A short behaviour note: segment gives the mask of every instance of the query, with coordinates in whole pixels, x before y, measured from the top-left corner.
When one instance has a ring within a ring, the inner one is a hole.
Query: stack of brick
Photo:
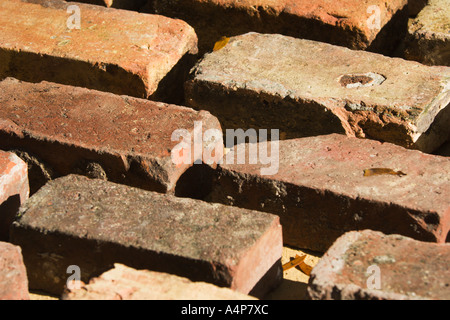
[[[430,154],[444,154],[450,137],[450,90],[448,0],[317,0],[205,0],[84,0],[85,4],[60,0],[2,0],[0,6],[0,151],[0,242],[0,260],[0,299],[29,299],[28,290],[40,290],[69,299],[248,299],[263,297],[282,281],[281,256],[283,244],[327,253],[313,270],[307,290],[311,299],[448,299],[450,295],[448,279],[450,215],[450,158]],[[274,130],[268,138],[280,141],[235,144],[236,130]],[[70,288],[71,271],[82,288]]]

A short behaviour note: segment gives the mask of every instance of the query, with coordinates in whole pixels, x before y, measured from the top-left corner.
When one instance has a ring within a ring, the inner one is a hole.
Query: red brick
[[[26,269],[23,260],[20,247],[4,242],[0,242],[0,300],[29,300],[28,283]]]
[[[235,152],[229,155],[232,160],[235,156],[234,165],[226,158],[220,168],[209,200],[235,206],[272,213],[280,216],[285,244],[324,252],[337,238],[347,231],[367,229],[377,230],[389,234],[400,234],[424,241],[441,243],[446,241],[450,227],[450,158],[431,155],[385,143],[333,134],[331,135],[280,141],[279,146],[279,166],[274,162],[273,171],[262,174],[261,168],[268,168],[270,164],[248,164],[237,164]],[[387,175],[364,176],[364,170],[372,168],[387,168],[405,173],[405,176]],[[236,151],[240,155],[245,149],[240,150],[235,148],[231,152]]]
[[[450,67],[430,67],[414,62],[362,51],[356,51],[323,43],[276,35],[249,33],[231,39],[225,47],[205,56],[198,65],[190,81],[186,82],[186,103],[193,108],[207,110],[219,118],[224,129],[232,128],[281,129],[287,139],[333,133],[344,133],[348,135],[394,143],[405,147],[418,149],[425,152],[432,152],[448,139],[450,132],[450,90]]]
[[[244,0],[240,1],[230,0],[154,0],[153,7],[156,13],[184,20],[194,27],[199,37],[199,46],[201,51],[211,50],[215,41],[224,36],[234,36],[251,31],[263,33],[273,33],[326,42],[355,49],[367,49],[375,51],[390,52],[394,48],[406,27],[407,19],[407,0],[340,0],[336,1],[322,0]],[[372,28],[373,23],[372,17],[376,12],[370,6],[379,7],[380,19],[380,25]]]
[[[180,90],[186,74],[191,65],[193,56],[197,50],[197,40],[194,30],[184,22],[156,15],[141,14],[134,12],[84,4],[76,4],[80,9],[81,29],[68,29],[67,22],[72,14],[67,12],[67,7],[73,4],[58,0],[35,0],[26,2],[19,0],[2,0],[0,4],[0,78],[10,76],[26,81],[37,82],[44,80],[144,98],[181,100]]]
[[[383,300],[427,299],[436,300],[448,300],[450,296],[450,244],[435,244],[422,242],[398,235],[387,235],[369,230],[358,232],[349,232],[339,238],[321,259],[312,271],[308,287],[309,296],[313,299],[351,300],[356,299]],[[370,277],[376,276],[376,272],[367,268],[371,266],[378,267],[380,277],[379,288],[371,286],[375,284]]]
[[[96,278],[91,279],[87,285],[81,284],[80,288],[66,288],[62,298],[64,300],[252,300],[256,298],[225,288],[220,288],[211,284],[203,282],[193,282],[186,278],[164,273],[145,270],[136,270],[121,264],[115,264],[114,268],[104,273]]]
[[[449,0],[430,0],[428,5],[419,13],[417,17],[409,22],[408,33],[406,43],[405,58],[415,60],[428,65],[441,65],[450,66],[450,35],[449,30],[450,18]]]
[[[17,214],[20,204],[24,202],[29,197],[29,191],[27,171],[27,164],[14,154],[6,152],[0,151],[0,230],[0,240],[8,240],[9,228],[15,215]]]
[[[20,218],[14,222],[11,231],[11,242],[21,246],[31,288],[60,295],[69,276],[66,272],[69,265],[78,265],[81,272],[81,281],[85,282],[112,267],[114,263],[121,263],[130,267],[168,273],[186,277],[193,281],[202,281],[256,296],[261,296],[278,284],[282,277],[281,265],[282,233],[278,216],[185,198],[176,197],[75,175],[71,175],[48,182],[21,207]]]
[[[33,162],[36,168],[40,170],[45,167],[46,172],[53,172],[47,179],[41,174],[35,174],[39,179],[34,181],[30,178],[33,193],[46,181],[51,178],[72,173],[84,174],[92,177],[101,178],[160,192],[174,192],[178,178],[193,164],[175,164],[172,160],[171,151],[180,141],[171,141],[173,130],[184,129],[193,134],[195,121],[201,121],[203,130],[214,129],[221,130],[218,120],[205,111],[198,112],[188,108],[103,92],[45,82],[34,84],[8,78],[0,83],[0,148],[7,150],[21,150],[27,152],[26,159],[40,159]],[[219,144],[218,150],[223,149],[221,139],[204,145],[206,148]],[[192,152],[196,159],[200,159],[201,155]],[[193,146],[195,135],[191,134]]]

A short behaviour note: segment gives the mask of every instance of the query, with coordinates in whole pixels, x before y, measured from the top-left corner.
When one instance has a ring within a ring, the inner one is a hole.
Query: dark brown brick
[[[65,273],[69,265],[78,265],[81,272],[81,281],[86,282],[91,278],[113,267],[113,263],[121,263],[137,269],[145,269],[173,274],[186,277],[193,281],[203,281],[258,296],[278,285],[282,277],[281,265],[282,241],[281,227],[277,216],[218,204],[209,204],[202,201],[146,191],[96,179],[91,180],[82,176],[70,175],[49,182],[34,195],[22,206],[19,219],[12,224],[11,242],[21,246],[28,272],[30,287],[60,295],[70,274]]]

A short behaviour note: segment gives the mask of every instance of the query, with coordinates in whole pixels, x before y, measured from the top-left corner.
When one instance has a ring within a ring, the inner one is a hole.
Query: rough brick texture
[[[171,151],[180,141],[172,141],[172,132],[177,129],[185,129],[191,133],[192,149],[194,149],[195,121],[201,121],[202,130],[215,129],[220,133],[221,129],[218,120],[205,111],[198,112],[188,108],[81,88],[45,82],[34,84],[8,78],[0,83],[0,148],[7,150],[14,150],[34,167],[29,170],[33,193],[49,179],[70,173],[76,173],[122,183],[160,192],[171,192],[175,189],[177,180],[192,164],[176,164],[172,158]],[[222,141],[217,139],[213,142],[204,141],[203,148],[209,148],[219,144],[218,150],[222,149]],[[207,161],[214,162],[215,153],[205,153]],[[202,154],[192,150],[192,160],[202,158]],[[201,137],[195,141],[198,146],[202,142]]]
[[[0,242],[0,300],[29,300],[28,283],[26,269],[23,261],[20,247],[4,242]]]
[[[97,278],[91,279],[88,285],[81,284],[81,287],[73,289],[66,288],[62,298],[65,300],[252,300],[256,298],[231,290],[228,288],[220,288],[211,284],[202,282],[193,282],[186,278],[173,275],[145,270],[136,270],[121,264],[115,264],[114,268],[104,273]]]
[[[428,299],[436,300],[441,299],[447,301],[450,297],[450,244],[434,244],[417,241],[398,235],[387,235],[369,230],[358,232],[349,232],[338,239],[313,269],[309,283],[308,290],[309,296],[313,299],[351,300],[358,299],[383,300]],[[367,272],[368,268],[373,265],[378,267],[380,276],[379,289],[371,286],[377,283],[368,277],[377,275],[374,271]]]
[[[250,209],[274,213],[280,216],[285,244],[324,252],[341,234],[352,230],[371,229],[381,231],[387,234],[400,234],[424,241],[445,242],[450,228],[450,159],[405,149],[388,143],[382,144],[376,141],[352,138],[337,134],[331,135],[280,141],[279,146],[279,165],[274,162],[271,175],[261,175],[261,168],[269,168],[269,164],[251,164],[248,158],[244,164],[237,164],[240,154],[247,151],[236,147],[227,154],[230,158],[221,165],[209,200]],[[391,175],[364,176],[364,170],[372,168],[387,168],[405,173],[403,176]]]
[[[191,63],[192,55],[196,53],[197,38],[193,29],[182,21],[155,15],[141,14],[134,12],[84,4],[76,4],[80,9],[80,29],[69,29],[68,24],[72,27],[74,12],[67,14],[67,8],[71,3],[58,0],[2,0],[0,6],[0,78],[9,76],[32,82],[44,80],[144,98],[150,97],[157,100],[180,100],[181,85]]]
[[[443,65],[450,66],[450,2],[447,0],[430,0],[428,5],[422,10],[414,20],[410,20],[408,30],[408,34],[406,43],[405,58],[415,60],[428,65]]]
[[[410,148],[416,148],[429,153],[445,142],[449,136],[450,108],[450,93],[449,88],[450,68],[424,66],[418,63],[361,51],[354,51],[338,46],[277,35],[248,34],[231,38],[226,47],[205,56],[196,69],[191,80],[186,83],[186,103],[195,108],[208,110],[219,118],[223,128],[262,129],[279,128],[287,138],[291,138],[332,133],[344,133],[350,136],[364,137],[393,143]]]
[[[168,16],[182,19],[194,27],[199,37],[199,46],[201,51],[211,50],[214,43],[222,36],[233,36],[251,31],[263,33],[276,33],[301,38],[321,41],[344,46],[354,49],[367,49],[375,51],[390,52],[406,29],[408,11],[406,5],[408,0],[339,0],[335,1],[323,0],[314,1],[304,0],[246,0],[242,1],[228,0],[153,0],[154,12]],[[379,26],[375,19],[379,11]]]
[[[183,276],[195,281],[202,281],[230,288],[243,293],[259,296],[264,294],[278,284],[282,277],[281,265],[282,235],[278,217],[274,215],[195,200],[141,190],[96,179],[92,180],[82,176],[71,175],[48,182],[21,207],[19,219],[13,223],[11,231],[11,242],[21,246],[31,288],[43,290],[50,293],[61,294],[66,281],[69,276],[66,272],[69,265],[76,265],[80,267],[83,282],[111,268],[114,263],[121,263],[137,269],[146,269]]]
[[[27,169],[27,164],[14,154],[6,152],[0,151],[0,240],[8,240],[9,227],[18,211],[20,204],[24,202],[29,197],[29,191]]]

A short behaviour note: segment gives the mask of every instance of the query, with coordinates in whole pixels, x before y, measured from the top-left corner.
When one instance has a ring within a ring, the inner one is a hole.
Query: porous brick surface
[[[82,176],[71,175],[48,182],[21,207],[19,219],[13,223],[11,231],[11,242],[21,246],[31,288],[60,295],[69,276],[66,270],[71,265],[79,266],[81,273],[81,281],[85,282],[112,267],[114,263],[121,263],[137,269],[147,269],[186,277],[193,281],[202,281],[233,289],[242,293],[261,296],[278,284],[282,276],[281,268],[282,234],[279,218],[274,215],[183,198],[146,191],[96,179],[91,180]]]
[[[369,229],[381,231],[387,234],[400,234],[424,241],[444,243],[450,229],[450,158],[435,156],[389,144],[365,139],[351,138],[337,134],[331,135],[279,141],[279,164],[274,157],[271,165],[262,163],[260,159],[254,164],[250,164],[250,159],[246,159],[244,164],[238,164],[239,158],[248,150],[236,147],[229,152],[221,165],[209,200],[245,208],[273,213],[279,215],[283,230],[284,243],[300,248],[305,248],[323,252],[340,236],[347,231]],[[365,169],[386,168],[407,175],[364,175]],[[258,149],[262,147],[260,142]]]
[[[449,87],[450,69],[446,67],[429,67],[418,63],[362,51],[356,51],[323,43],[277,35],[249,33],[231,39],[222,49],[205,55],[193,73],[193,78],[186,83],[186,102],[191,107],[208,110],[219,118],[223,128],[262,129],[278,128],[284,133],[287,139],[335,132],[394,143],[406,147],[431,152],[447,140],[450,129]]]
[[[0,148],[7,150],[15,150],[33,166],[32,192],[36,191],[46,181],[52,178],[70,173],[77,173],[118,182],[160,192],[172,192],[178,179],[192,164],[194,160],[203,158],[202,148],[214,147],[218,143],[222,149],[221,140],[203,142],[194,132],[196,120],[201,123],[201,130],[214,129],[221,130],[218,120],[206,111],[198,112],[188,108],[76,87],[46,82],[35,84],[9,78],[0,82]],[[173,161],[171,151],[180,141],[172,141],[172,133],[178,129],[186,129],[191,135],[192,149],[192,160],[181,163]],[[208,159],[214,163],[214,152]],[[195,152],[194,148],[199,148],[200,152]]]
[[[415,60],[428,65],[443,65],[450,66],[450,1],[446,0],[430,0],[428,5],[419,13],[417,17],[409,22],[408,33],[406,44],[405,57],[408,59]]]
[[[21,248],[6,242],[0,242],[0,300],[29,300],[28,284],[27,275],[21,252]]]
[[[27,170],[27,165],[17,156],[13,153],[11,153],[0,151],[0,240],[8,240],[9,227],[18,211],[20,204],[27,200],[29,195],[29,190]]]
[[[144,98],[163,99],[175,99],[179,94],[184,74],[189,70],[191,56],[197,52],[197,40],[194,30],[184,22],[157,15],[151,15],[78,3],[80,18],[80,29],[69,27],[73,21],[75,12],[66,12],[70,3],[58,0],[2,0],[0,6],[0,78],[9,76],[32,82],[44,80]]]
[[[435,244],[422,242],[398,235],[387,235],[369,230],[358,232],[349,232],[339,238],[321,259],[312,272],[308,287],[309,296],[314,299],[350,300],[357,299],[384,300],[416,300],[420,299],[445,300],[450,299],[450,244]],[[378,267],[380,277],[378,285],[372,277],[378,275],[369,267]]]
[[[406,28],[407,18],[407,0],[339,0],[335,1],[323,0],[314,1],[304,0],[246,0],[242,1],[228,0],[153,0],[153,12],[185,20],[194,27],[199,37],[200,51],[211,50],[214,43],[222,36],[233,36],[251,31],[263,33],[274,33],[326,42],[355,49],[366,49],[387,52],[392,51],[396,43]]]
[[[89,284],[81,284],[80,288],[66,288],[62,298],[65,300],[253,300],[256,298],[225,288],[221,288],[205,282],[193,282],[186,278],[164,273],[145,270],[137,270],[121,264],[115,264],[114,268],[104,273],[98,277],[90,280]]]

